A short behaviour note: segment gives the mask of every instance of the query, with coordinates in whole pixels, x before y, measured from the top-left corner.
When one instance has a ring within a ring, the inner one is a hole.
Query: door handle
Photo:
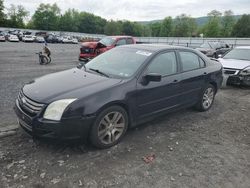
[[[208,73],[206,72],[202,73],[205,75]]]
[[[175,80],[172,81],[175,83],[177,83],[179,81],[175,79]]]

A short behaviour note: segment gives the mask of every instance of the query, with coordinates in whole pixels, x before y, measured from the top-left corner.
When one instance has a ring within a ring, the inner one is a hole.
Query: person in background
[[[43,49],[43,54],[45,54],[50,60],[51,58],[50,59],[51,52],[49,48],[47,43],[45,41]]]

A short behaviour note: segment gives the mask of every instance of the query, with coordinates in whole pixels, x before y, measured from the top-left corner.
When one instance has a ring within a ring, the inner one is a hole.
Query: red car
[[[136,42],[134,38],[130,36],[109,36],[105,37],[98,42],[86,42],[82,43],[80,50],[79,60],[82,61],[88,62],[91,59],[102,53],[111,49],[117,46],[131,44],[135,44]]]

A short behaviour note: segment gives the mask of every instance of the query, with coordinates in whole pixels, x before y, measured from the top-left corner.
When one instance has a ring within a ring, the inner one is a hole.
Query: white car
[[[75,38],[73,38],[72,41],[73,44],[78,44],[78,40]]]
[[[46,42],[45,41],[44,37],[41,36],[37,36],[35,40],[35,42],[42,43]]]
[[[25,42],[34,42],[35,38],[34,36],[30,35],[25,35],[22,37],[22,41]]]
[[[11,35],[8,37],[8,41],[13,42],[19,42],[19,38],[15,35]]]
[[[4,35],[0,33],[0,40],[1,42],[5,42],[6,40]]]
[[[227,79],[227,83],[230,84],[245,85],[250,86],[250,46],[240,46],[233,49],[226,54],[222,57],[218,59],[221,64],[222,64],[223,68],[224,77]]]
[[[72,43],[72,38],[67,36],[65,36],[64,38],[63,36],[62,43]]]

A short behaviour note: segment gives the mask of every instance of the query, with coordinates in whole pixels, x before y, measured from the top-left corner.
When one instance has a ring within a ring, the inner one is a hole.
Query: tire
[[[101,112],[99,114],[96,119],[94,124],[90,131],[89,138],[92,145],[98,148],[103,149],[111,147],[117,144],[122,139],[126,132],[128,127],[128,117],[127,113],[122,107],[118,106],[112,106],[110,107],[105,109]]]
[[[48,64],[48,58],[46,56],[42,55],[41,54],[40,59],[39,61],[41,65]]]
[[[212,106],[214,101],[215,95],[216,94],[215,87],[213,85],[209,84],[208,83],[207,87],[205,87],[200,97],[199,101],[196,105],[195,108],[200,111],[202,112],[205,111],[209,110]]]

